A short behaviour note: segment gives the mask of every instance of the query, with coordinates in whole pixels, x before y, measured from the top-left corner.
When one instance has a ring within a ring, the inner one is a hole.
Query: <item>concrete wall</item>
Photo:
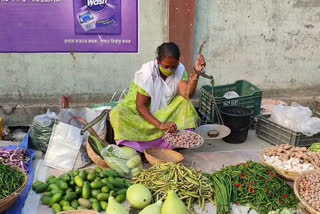
[[[139,69],[144,62],[151,60],[155,57],[155,50],[158,45],[168,39],[168,0],[139,0],[139,54],[74,54],[74,56],[67,54],[0,54],[0,104],[13,103],[38,103],[59,102],[59,97],[63,94],[72,95],[73,102],[101,101],[102,100],[106,101],[106,97],[115,91],[129,87],[134,76],[134,72]]]
[[[285,96],[292,96],[300,93],[301,96],[308,96],[312,93],[320,95],[320,0],[288,0],[284,1],[274,0],[234,0],[230,1],[222,0],[198,0],[196,7],[195,41],[194,47],[197,51],[202,41],[208,40],[203,52],[207,60],[207,72],[215,76],[217,85],[231,83],[239,79],[246,79],[259,86],[266,91],[282,91]],[[203,79],[200,83],[207,83]]]

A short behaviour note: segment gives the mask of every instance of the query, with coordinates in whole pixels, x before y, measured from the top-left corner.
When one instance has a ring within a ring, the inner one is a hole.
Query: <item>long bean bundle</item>
[[[233,188],[232,193],[231,202],[244,206],[249,205],[251,209],[254,209],[258,212],[262,214],[266,214],[272,211],[284,208],[297,208],[298,200],[295,196],[293,190],[283,179],[279,178],[274,170],[259,163],[250,161],[249,162],[242,164],[227,167],[218,172],[226,176],[230,176]]]
[[[185,203],[190,213],[194,213],[193,205],[196,204],[203,209],[205,208],[205,202],[212,201],[212,197],[213,193],[209,179],[200,172],[194,169],[186,167],[182,164],[167,163],[165,164],[155,165],[146,170],[142,170],[140,174],[133,179],[135,183],[139,183],[144,185],[148,187],[151,191],[156,200],[161,200],[165,199],[169,190],[174,190],[182,201]]]
[[[217,214],[229,214],[231,210],[230,206],[231,204],[232,184],[230,176],[222,172],[218,172],[212,175],[211,175],[210,179],[212,180],[212,184],[215,195],[215,202],[217,209]]]
[[[22,185],[25,179],[25,178],[22,172],[16,170],[11,167],[0,162],[0,199],[6,198],[7,197],[14,192],[19,189]]]

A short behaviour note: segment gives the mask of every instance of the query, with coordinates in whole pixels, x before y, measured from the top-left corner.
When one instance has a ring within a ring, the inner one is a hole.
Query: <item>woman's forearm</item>
[[[149,110],[145,105],[141,105],[137,107],[137,109],[141,116],[148,122],[153,125],[157,128],[160,128],[162,123],[153,116]]]
[[[189,98],[192,97],[195,92],[195,91],[197,87],[199,76],[200,75],[195,72],[193,72],[190,77],[188,81],[187,93],[187,97]]]

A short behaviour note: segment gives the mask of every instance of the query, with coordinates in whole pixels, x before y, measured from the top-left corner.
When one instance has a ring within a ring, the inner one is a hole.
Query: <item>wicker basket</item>
[[[295,194],[300,201],[303,206],[306,210],[312,214],[319,214],[320,212],[318,211],[317,211],[308,204],[300,197],[299,190],[299,185],[301,181],[306,175],[313,174],[320,174],[320,170],[313,170],[304,173],[298,177],[296,179],[294,183],[294,190]]]
[[[70,211],[64,211],[57,213],[60,214],[99,214],[98,212],[91,210],[72,210]]]
[[[12,166],[12,168],[17,169],[15,170],[20,171],[24,174],[25,178],[24,182],[21,187],[14,192],[10,195],[7,197],[0,200],[0,213],[2,213],[8,209],[10,208],[10,207],[16,200],[19,196],[24,190],[26,187],[28,181],[28,177],[26,173],[23,170],[16,166]]]
[[[302,174],[301,172],[291,171],[285,170],[275,166],[269,164],[265,161],[263,157],[264,153],[265,152],[261,152],[260,154],[259,152],[259,158],[260,160],[263,164],[273,168],[280,176],[288,180],[293,181]]]
[[[87,142],[86,145],[87,152],[89,157],[96,165],[101,167],[103,168],[107,168],[109,167],[104,159],[103,159],[98,155],[95,153],[91,146],[89,142]]]
[[[161,164],[165,163],[170,162],[178,163],[183,162],[184,158],[185,157],[181,154],[175,151],[171,150],[156,148],[153,148],[145,150],[144,155],[145,153],[146,158],[151,165]]]

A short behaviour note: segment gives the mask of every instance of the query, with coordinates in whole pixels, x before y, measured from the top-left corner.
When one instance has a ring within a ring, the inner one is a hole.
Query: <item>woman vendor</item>
[[[173,147],[161,138],[167,132],[175,132],[178,130],[191,129],[195,128],[198,117],[197,113],[189,99],[195,92],[199,77],[199,73],[202,72],[206,64],[203,56],[199,56],[195,63],[193,71],[189,78],[183,64],[179,63],[180,51],[176,44],[171,43],[164,43],[157,48],[157,58],[142,65],[141,69],[136,72],[134,80],[127,95],[121,103],[110,112],[110,118],[111,124],[114,130],[115,138],[118,145],[122,145],[130,147],[142,152],[146,149],[151,148],[160,148],[173,149]]]

